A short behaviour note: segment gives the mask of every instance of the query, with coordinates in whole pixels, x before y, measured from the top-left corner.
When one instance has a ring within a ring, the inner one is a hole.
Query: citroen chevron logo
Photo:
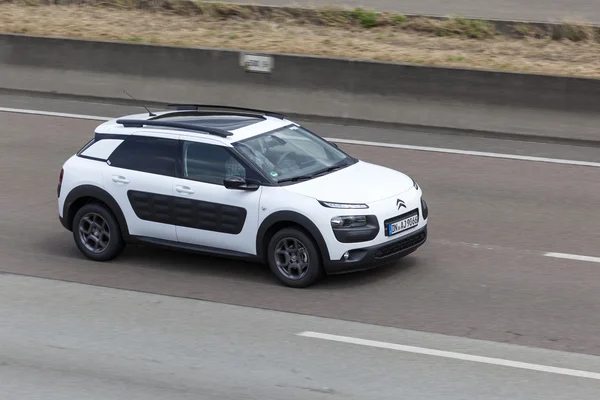
[[[398,198],[396,204],[398,209],[402,208],[400,207],[404,207],[406,208],[405,202],[403,200],[399,199]]]

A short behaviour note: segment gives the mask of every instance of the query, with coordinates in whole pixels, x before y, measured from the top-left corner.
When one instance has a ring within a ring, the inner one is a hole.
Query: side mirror
[[[247,190],[251,191],[258,190],[259,186],[258,182],[249,182],[245,179],[241,177],[237,176],[226,178],[224,180],[224,184],[227,189],[240,190]]]

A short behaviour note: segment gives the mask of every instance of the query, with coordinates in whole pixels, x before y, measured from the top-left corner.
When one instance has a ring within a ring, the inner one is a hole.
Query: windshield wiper
[[[278,183],[287,182],[293,182],[301,180],[306,180],[311,179],[315,177],[344,167],[348,165],[345,161],[343,163],[328,167],[324,169],[320,170],[308,175],[302,175],[295,177],[283,179],[278,181]]]
[[[278,183],[289,182],[295,182],[301,180],[305,180],[312,179],[313,177],[313,175],[301,175],[299,176],[290,178],[282,179],[277,181]]]
[[[317,171],[310,176],[313,177],[326,173],[331,172],[335,170],[340,169],[348,165],[347,164],[346,162],[342,162],[344,163],[334,165],[321,170]]]

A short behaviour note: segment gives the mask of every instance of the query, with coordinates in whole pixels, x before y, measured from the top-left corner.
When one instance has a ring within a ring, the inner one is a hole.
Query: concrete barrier
[[[600,80],[446,68],[288,55],[272,55],[273,69],[268,73],[247,72],[240,63],[240,52],[210,49],[200,49],[12,35],[0,35],[0,88],[120,99],[125,98],[124,89],[143,101],[166,103],[174,102],[217,103],[261,108],[299,115],[355,119],[380,122],[538,135],[544,123],[544,115],[564,114],[565,118],[573,120],[573,115],[595,113],[599,108]],[[564,132],[564,128],[546,131],[544,136],[574,138],[584,140],[600,140],[596,124],[599,119],[577,128],[577,132]],[[536,118],[526,117],[531,110],[537,110]]]

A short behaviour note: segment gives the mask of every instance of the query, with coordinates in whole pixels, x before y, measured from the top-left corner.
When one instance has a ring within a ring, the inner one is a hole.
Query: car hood
[[[359,161],[353,165],[326,175],[304,181],[285,187],[285,189],[292,192],[324,201],[346,203],[369,203],[391,197],[410,189],[413,185],[413,180],[408,176],[396,170],[362,161]]]

